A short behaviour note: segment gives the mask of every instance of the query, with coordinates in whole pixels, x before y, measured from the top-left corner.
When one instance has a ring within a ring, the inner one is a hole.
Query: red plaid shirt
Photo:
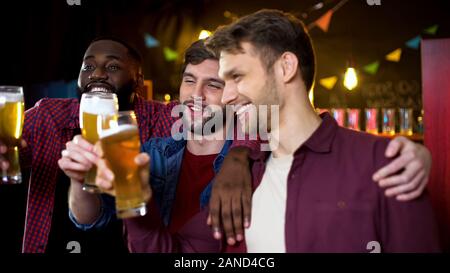
[[[61,153],[67,142],[71,140],[79,129],[79,101],[75,99],[46,99],[41,100],[32,108],[26,111],[23,133],[23,137],[28,145],[20,151],[21,164],[24,168],[31,167],[31,175],[29,183],[26,218],[22,249],[23,253],[44,253],[46,248],[51,226],[56,184],[58,180],[58,175],[63,175],[58,166],[57,162],[61,157]],[[142,144],[152,137],[166,137],[171,135],[171,126],[178,119],[171,116],[171,111],[176,102],[166,105],[152,101],[146,101],[138,96],[135,101],[134,108],[137,118]],[[246,146],[254,150],[259,149],[259,142],[245,140],[241,141],[234,141],[232,147],[239,146]]]

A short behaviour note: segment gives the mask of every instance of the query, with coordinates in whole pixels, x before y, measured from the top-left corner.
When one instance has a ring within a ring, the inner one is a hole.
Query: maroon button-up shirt
[[[375,171],[389,162],[384,155],[389,140],[339,127],[333,118],[328,114],[322,114],[322,124],[305,143],[295,152],[292,166],[288,175],[285,232],[286,252],[368,252],[379,246],[382,252],[432,252],[439,251],[434,215],[426,193],[419,198],[408,202],[400,202],[385,196],[383,191],[371,178]],[[159,225],[157,217],[151,213],[145,218],[125,221],[128,232],[130,250],[137,252],[177,251],[196,252],[217,252],[221,250],[221,244],[212,240],[211,232],[206,225],[207,213],[204,211],[195,217],[175,236],[171,236]],[[265,163],[269,153],[262,152],[253,155],[255,162],[253,166],[253,185],[255,190],[261,181],[265,170]],[[233,246],[227,246],[225,252],[246,252],[245,241]]]

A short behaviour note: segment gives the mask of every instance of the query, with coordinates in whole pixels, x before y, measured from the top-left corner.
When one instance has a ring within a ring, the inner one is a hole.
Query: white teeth
[[[251,104],[247,104],[243,106],[240,106],[236,112],[237,115],[240,115],[248,110],[251,106]]]
[[[194,105],[190,107],[192,111],[200,112],[202,109],[202,108],[196,105]]]
[[[94,87],[89,91],[94,92],[109,92],[109,90],[105,88],[99,87]]]

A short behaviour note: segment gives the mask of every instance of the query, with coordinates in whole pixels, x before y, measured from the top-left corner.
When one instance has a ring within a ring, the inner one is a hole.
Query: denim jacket
[[[142,146],[142,151],[147,153],[151,156],[150,177],[150,182],[155,200],[160,210],[160,214],[165,225],[169,224],[171,216],[172,206],[174,202],[183,158],[186,141],[182,140],[177,141],[170,137],[164,138],[152,138]],[[115,218],[114,199],[109,196],[102,195],[102,212],[98,219],[93,223],[89,225],[85,225],[77,223],[71,211],[69,209],[69,216],[72,221],[78,228],[83,230],[100,229],[106,226],[111,220]],[[224,159],[233,141],[227,140],[222,149],[213,162],[213,168],[216,175],[221,167]],[[213,179],[205,188],[200,196],[199,201],[202,208],[208,204],[211,193]]]

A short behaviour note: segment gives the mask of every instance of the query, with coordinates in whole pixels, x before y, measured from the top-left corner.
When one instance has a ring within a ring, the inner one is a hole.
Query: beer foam
[[[110,114],[114,114],[118,112],[116,101],[112,99],[107,99],[96,97],[92,97],[94,98],[86,98],[81,101],[80,106],[80,114],[84,112],[87,113],[101,115]]]
[[[0,103],[11,102],[23,102],[23,94],[15,93],[2,93],[0,90]]]
[[[99,131],[99,135],[100,139],[104,138],[117,134],[128,131],[138,130],[138,127],[135,125],[128,124],[125,124],[121,125],[115,126],[109,129],[103,130],[100,133]]]

